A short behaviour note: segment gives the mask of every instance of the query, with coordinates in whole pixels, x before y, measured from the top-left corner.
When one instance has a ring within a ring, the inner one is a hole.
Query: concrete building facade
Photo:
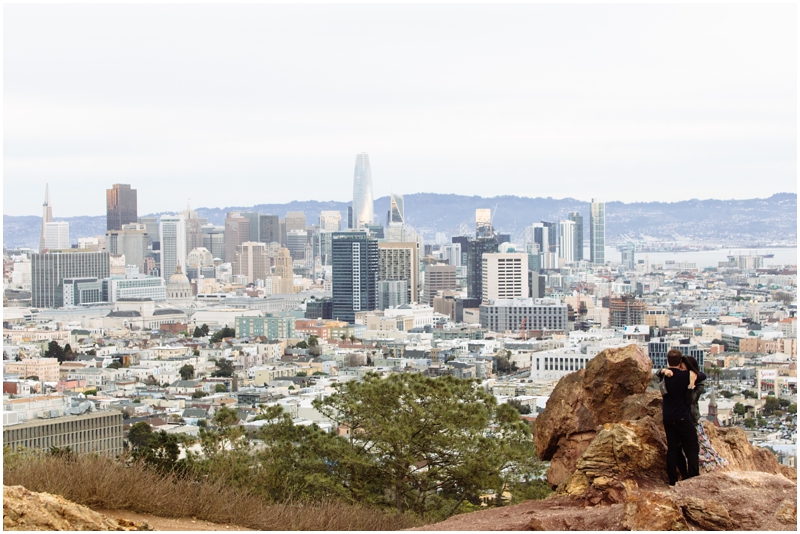
[[[379,281],[388,281],[402,280],[406,281],[407,294],[405,302],[418,302],[418,290],[419,266],[416,242],[378,242],[379,262]]]
[[[123,452],[123,417],[120,411],[105,411],[103,412],[94,412],[83,415],[67,416],[50,419],[37,419],[14,425],[3,425],[3,447],[9,446],[11,450],[28,449],[47,450],[51,447],[69,447],[74,453],[95,453],[115,457]]]
[[[486,301],[502,299],[527,298],[529,294],[528,283],[528,255],[523,253],[485,253],[482,257],[482,300]]]
[[[102,279],[110,276],[110,258],[108,252],[81,252],[73,250],[31,255],[31,305],[40,308],[56,308],[64,306],[63,293],[64,289],[63,280],[69,278],[93,278]]]

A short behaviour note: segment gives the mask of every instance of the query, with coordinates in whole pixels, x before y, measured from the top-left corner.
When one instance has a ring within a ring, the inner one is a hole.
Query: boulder
[[[564,483],[575,470],[577,461],[598,433],[603,424],[649,417],[660,420],[661,406],[658,392],[648,388],[651,380],[652,363],[638,345],[630,345],[622,348],[607,349],[590,360],[585,369],[569,374],[560,380],[550,397],[544,411],[538,416],[535,443],[539,457],[552,463],[547,475],[548,482],[554,487]]]
[[[537,419],[535,442],[540,459],[551,461],[546,480],[560,493],[582,499],[588,504],[625,502],[631,494],[639,491],[665,489],[667,482],[666,471],[666,441],[661,418],[661,394],[653,387],[650,361],[638,346],[630,345],[622,348],[605,350],[593,358],[585,369],[563,377],[556,386],[544,410]],[[796,481],[796,470],[779,464],[772,452],[750,445],[742,429],[735,428],[719,428],[704,420],[704,428],[714,449],[730,463],[728,470],[758,471],[781,475]]]
[[[34,531],[38,530],[95,531],[106,531],[153,530],[144,522],[137,524],[121,519],[111,519],[84,506],[76,504],[60,496],[47,493],[32,492],[21,486],[4,486],[3,511],[3,530],[15,530]]]
[[[625,502],[629,494],[637,492],[641,489],[662,487],[667,484],[666,469],[666,444],[663,432],[650,417],[644,419],[605,424],[577,461],[576,468],[561,489],[562,492],[574,497],[583,498],[587,504],[597,504],[603,502]]]
[[[652,361],[637,344],[619,348],[607,349],[589,361],[585,369],[582,385],[586,393],[587,404],[597,424],[621,421],[624,401],[644,393],[652,377]]]
[[[759,471],[775,474],[780,474],[796,482],[796,470],[779,463],[773,453],[766,449],[750,444],[743,430],[733,427],[717,427],[707,421],[703,421],[704,428],[714,449],[729,462],[728,470]]]

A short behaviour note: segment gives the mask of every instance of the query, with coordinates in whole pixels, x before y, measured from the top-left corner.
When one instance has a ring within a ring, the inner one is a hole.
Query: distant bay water
[[[729,248],[714,250],[676,252],[635,252],[635,260],[643,260],[647,257],[650,263],[665,263],[668,259],[677,262],[694,262],[699,270],[708,267],[718,267],[719,262],[726,262],[729,255],[763,255],[774,254],[773,258],[764,258],[763,263],[765,268],[774,265],[797,265],[797,247],[783,248],[761,248],[757,249]],[[615,247],[605,246],[605,258],[607,262],[621,262],[621,252]],[[589,248],[584,250],[585,258],[589,258]]]

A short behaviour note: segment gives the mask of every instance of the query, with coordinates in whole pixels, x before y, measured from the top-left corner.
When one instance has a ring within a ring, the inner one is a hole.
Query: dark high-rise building
[[[333,303],[331,299],[327,298],[322,298],[324,299],[312,300],[307,301],[305,316],[306,319],[333,319]]]
[[[584,248],[583,243],[584,230],[583,223],[583,216],[578,212],[571,212],[568,216],[569,220],[575,223],[574,243],[573,261],[577,262],[583,260],[583,252]]]
[[[76,252],[71,251],[31,254],[31,306],[39,308],[56,308],[64,306],[64,280],[72,278],[93,278],[101,280],[110,276],[110,261],[108,252]]]
[[[481,299],[483,292],[483,264],[482,257],[484,253],[494,253],[498,252],[498,242],[496,236],[471,239],[467,241],[467,282],[468,298],[474,298]]]
[[[107,230],[121,230],[123,224],[137,223],[137,190],[131,188],[129,184],[114,184],[111,189],[107,189]]]
[[[259,215],[259,241],[268,244],[273,242],[280,243],[281,241],[281,235],[280,220],[278,215]]]
[[[355,323],[355,312],[376,310],[378,305],[379,258],[378,240],[364,231],[354,231],[350,232],[333,232],[332,237],[332,269],[333,319]]]
[[[403,196],[392,193],[390,196],[390,209],[387,215],[387,226],[394,224],[404,224],[404,201]]]
[[[249,234],[248,241],[255,242],[260,242],[260,235],[259,237],[260,230],[260,216],[258,213],[250,212],[243,212],[241,215],[249,220]]]

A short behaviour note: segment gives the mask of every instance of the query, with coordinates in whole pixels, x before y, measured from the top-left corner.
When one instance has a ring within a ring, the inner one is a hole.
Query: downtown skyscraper
[[[332,237],[332,274],[333,318],[342,321],[346,321],[351,324],[355,322],[355,313],[362,311],[370,311],[378,308],[379,257],[378,241],[366,231],[351,231],[349,232],[333,232]]]
[[[583,222],[583,216],[578,212],[571,212],[568,216],[569,220],[575,223],[575,231],[573,245],[574,243],[573,261],[577,262],[583,260],[583,249],[584,251],[583,242],[584,229]]]
[[[123,225],[137,222],[137,190],[131,188],[130,184],[113,184],[112,189],[106,190],[107,198],[107,230],[121,230]]]
[[[592,198],[590,210],[590,263],[603,264],[605,263],[604,255],[605,239],[605,203]]]
[[[353,187],[352,224],[353,229],[363,228],[368,225],[372,225],[374,221],[374,209],[371,168],[368,153],[359,153],[356,158]]]
[[[390,209],[387,215],[387,226],[394,224],[404,224],[405,220],[404,213],[404,201],[403,196],[392,193],[390,196]]]
[[[175,273],[178,265],[184,268],[186,264],[186,232],[185,221],[182,215],[173,216],[165,215],[160,218],[160,236],[161,258],[160,268],[161,272],[161,277],[167,280]]]
[[[41,234],[39,248],[39,252],[42,253],[46,248],[47,223],[53,222],[52,207],[50,203],[49,192],[49,184],[46,184],[46,188],[45,199],[43,204]]]

